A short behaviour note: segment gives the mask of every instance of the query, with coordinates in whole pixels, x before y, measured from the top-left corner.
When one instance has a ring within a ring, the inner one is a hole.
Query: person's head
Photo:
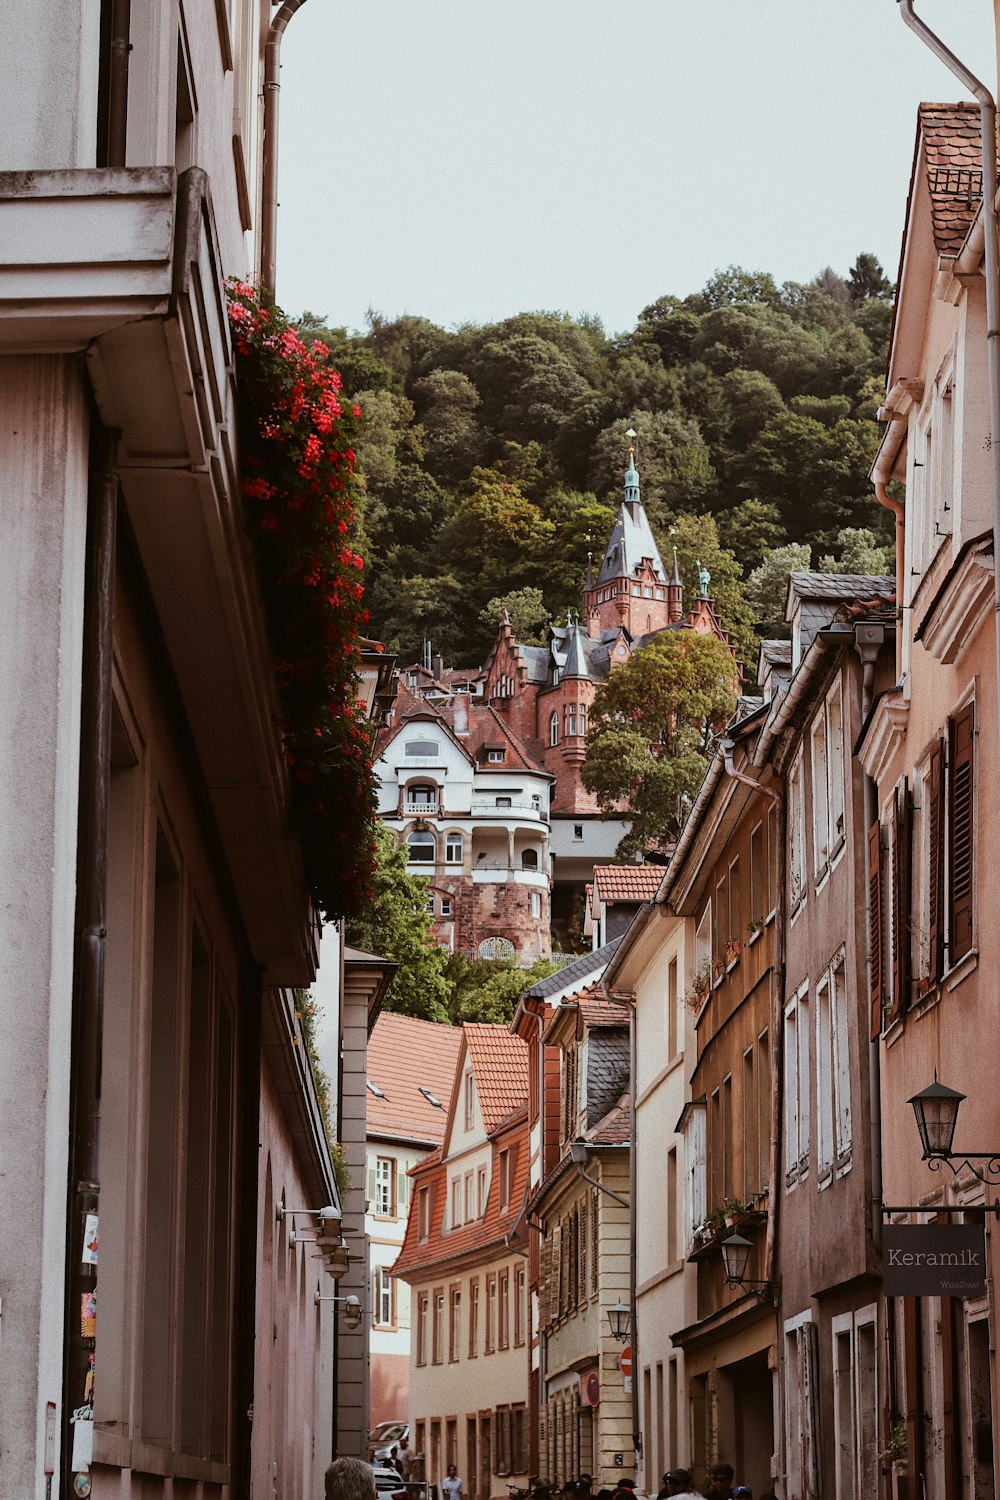
[[[447,1465],[447,1475],[449,1478],[453,1478],[457,1477],[457,1467],[453,1462]]]
[[[398,1452],[398,1448],[395,1444],[391,1447],[390,1454],[390,1458],[395,1458]]]
[[[680,1495],[691,1490],[692,1484],[690,1473],[686,1469],[676,1468],[667,1471],[663,1476],[663,1484],[668,1496]]]
[[[717,1495],[728,1497],[731,1489],[734,1473],[733,1467],[726,1463],[720,1463],[712,1466],[710,1492]]]
[[[354,1457],[341,1457],[331,1463],[325,1472],[325,1500],[374,1500],[376,1489],[373,1468],[367,1463]]]
[[[406,1450],[408,1446],[408,1441],[405,1434],[400,1438],[399,1445],[399,1451]]]
[[[732,1491],[733,1500],[753,1500],[753,1495],[752,1490],[749,1486],[743,1485],[738,1485]]]

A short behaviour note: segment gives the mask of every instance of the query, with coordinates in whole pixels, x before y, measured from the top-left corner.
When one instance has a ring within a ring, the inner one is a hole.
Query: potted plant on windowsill
[[[741,945],[739,939],[733,938],[728,941],[726,947],[726,966],[727,970],[733,966],[739,959],[741,950]]]
[[[687,1008],[695,1014],[699,1012],[708,996],[711,985],[712,973],[710,960],[705,959],[693,976],[689,988],[684,997],[684,1002]]]

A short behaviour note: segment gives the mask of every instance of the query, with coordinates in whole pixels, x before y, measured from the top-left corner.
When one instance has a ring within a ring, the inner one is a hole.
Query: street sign
[[[586,1387],[586,1395],[588,1403],[592,1406],[597,1406],[600,1402],[600,1384],[598,1374],[593,1371],[587,1376]]]
[[[885,1294],[890,1296],[943,1297],[967,1297],[985,1295],[985,1229],[983,1225],[885,1225],[883,1231],[883,1269]]]
[[[626,1346],[623,1350],[619,1358],[619,1368],[624,1377],[629,1377],[632,1373],[632,1350],[630,1346]]]

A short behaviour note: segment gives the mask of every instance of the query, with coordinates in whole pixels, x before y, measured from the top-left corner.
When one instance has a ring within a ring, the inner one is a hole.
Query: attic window
[[[438,749],[435,741],[423,740],[412,740],[405,743],[404,748],[404,753],[407,757],[428,756],[434,755]]]
[[[439,1109],[443,1109],[443,1104],[427,1087],[420,1087],[419,1091],[432,1106]]]
[[[505,757],[505,753],[503,749],[488,749],[486,757],[488,763],[502,763]]]
[[[385,1099],[385,1095],[381,1088],[374,1083],[370,1079],[366,1079],[366,1085],[369,1091],[378,1099]]]

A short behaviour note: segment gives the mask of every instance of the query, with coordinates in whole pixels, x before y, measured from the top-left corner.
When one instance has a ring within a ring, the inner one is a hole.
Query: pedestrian
[[[732,1500],[732,1490],[734,1474],[733,1466],[727,1463],[716,1463],[711,1470],[711,1479],[707,1495],[712,1500]]]
[[[738,1485],[733,1488],[732,1493],[733,1500],[753,1500],[753,1495],[752,1490],[749,1486],[743,1485]]]
[[[441,1489],[446,1500],[463,1500],[463,1488],[462,1479],[458,1476],[456,1464],[452,1463],[447,1466],[447,1474],[441,1481]]]
[[[661,1493],[671,1497],[679,1497],[679,1500],[704,1500],[694,1491],[690,1473],[684,1468],[674,1468],[665,1472],[663,1476],[663,1488]]]
[[[413,1466],[413,1453],[408,1447],[408,1438],[404,1435],[400,1439],[396,1452],[396,1467],[402,1480],[406,1482],[410,1479]]]
[[[397,1445],[393,1445],[391,1449],[387,1462],[388,1466],[394,1468],[398,1474],[402,1477],[398,1460],[398,1449]]]
[[[324,1480],[325,1500],[376,1500],[376,1487],[373,1469],[368,1463],[354,1457],[341,1457],[331,1463],[326,1470]]]

